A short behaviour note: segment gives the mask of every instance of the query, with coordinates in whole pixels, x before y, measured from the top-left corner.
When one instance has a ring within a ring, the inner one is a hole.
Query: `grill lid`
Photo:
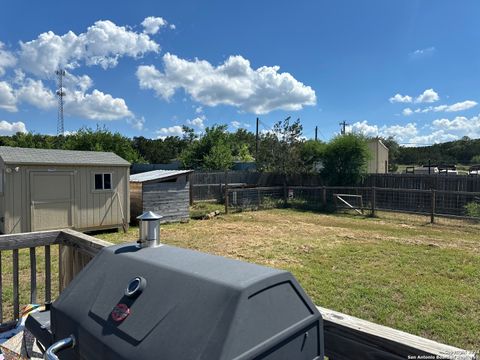
[[[128,359],[132,358],[174,360],[253,359],[273,351],[285,351],[285,357],[272,357],[271,359],[299,359],[312,360],[321,355],[321,338],[322,330],[320,314],[290,273],[234,260],[164,245],[156,248],[140,248],[134,245],[109,247],[102,250],[72,282],[52,306],[51,321],[55,341],[73,334],[77,340],[75,349],[62,351],[62,359]]]

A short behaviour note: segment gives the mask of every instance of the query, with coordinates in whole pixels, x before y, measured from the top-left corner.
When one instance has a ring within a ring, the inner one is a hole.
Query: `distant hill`
[[[433,163],[470,164],[476,164],[480,163],[480,139],[471,139],[467,137],[463,137],[462,139],[444,143],[421,147],[399,147],[396,159],[396,164],[415,164],[419,165],[423,164],[427,164],[429,160]]]

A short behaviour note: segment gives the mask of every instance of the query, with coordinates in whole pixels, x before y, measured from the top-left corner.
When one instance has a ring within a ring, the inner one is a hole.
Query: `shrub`
[[[466,211],[468,216],[473,217],[480,217],[480,203],[475,202],[471,202],[465,205],[465,207]]]

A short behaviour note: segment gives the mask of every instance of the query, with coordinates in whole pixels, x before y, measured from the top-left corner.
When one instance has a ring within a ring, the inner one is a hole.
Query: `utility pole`
[[[350,124],[346,123],[345,119],[344,121],[339,124],[341,127],[341,135],[345,135],[346,133],[346,126]]]
[[[315,129],[315,141],[318,141],[318,126],[316,126]]]
[[[60,68],[55,72],[57,76],[58,82],[58,91],[57,89],[56,94],[58,97],[58,107],[57,128],[57,135],[64,135],[64,101],[63,99],[66,94],[63,88],[63,78],[66,74],[64,70]]]
[[[256,121],[256,137],[255,154],[255,159],[257,163],[258,161],[258,155],[259,137],[259,119],[257,116]]]

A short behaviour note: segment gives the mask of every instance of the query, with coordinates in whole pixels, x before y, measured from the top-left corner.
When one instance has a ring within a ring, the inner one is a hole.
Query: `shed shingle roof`
[[[152,171],[146,172],[130,175],[130,182],[143,182],[155,180],[164,180],[176,177],[180,175],[190,173],[194,170],[156,170]]]
[[[5,164],[22,164],[55,165],[82,165],[105,166],[128,166],[131,164],[119,156],[111,152],[79,151],[67,150],[45,149],[27,148],[23,148],[0,146],[0,157]]]

